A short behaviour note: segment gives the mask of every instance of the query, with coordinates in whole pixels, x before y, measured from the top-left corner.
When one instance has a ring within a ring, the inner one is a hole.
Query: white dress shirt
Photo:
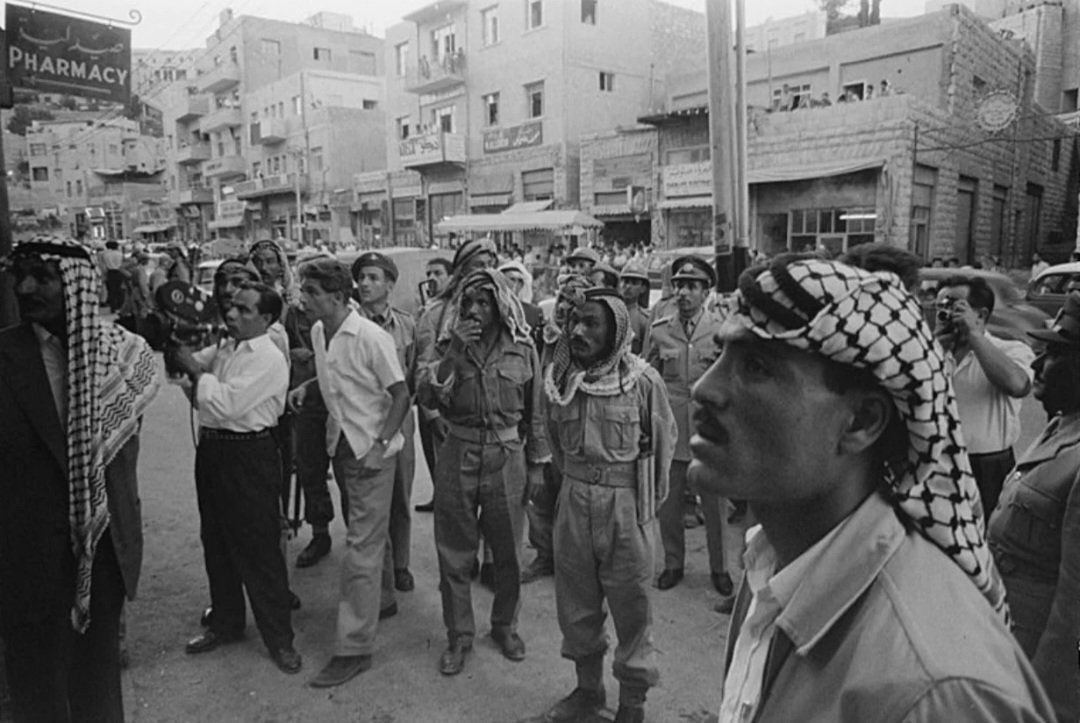
[[[1020,414],[1022,399],[1013,397],[993,386],[974,353],[969,350],[961,360],[957,363],[951,352],[946,354],[947,369],[951,372],[960,420],[968,452],[972,454],[984,454],[1000,452],[1010,448],[1018,441],[1021,433]],[[1033,350],[1025,342],[1001,339],[987,333],[986,337],[993,345],[1003,352],[1028,375],[1029,380],[1033,379],[1034,372],[1031,366],[1035,356]]]
[[[68,405],[67,374],[67,352],[59,338],[40,325],[35,323],[31,326],[38,340],[41,353],[50,388],[60,423],[62,428],[67,429],[67,409]]]
[[[289,379],[288,365],[284,356],[266,333],[240,342],[230,338],[224,345],[208,347],[192,355],[207,371],[198,378],[196,396],[199,424],[204,427],[243,433],[259,431],[276,426],[279,418],[284,411]]]
[[[356,459],[361,459],[378,439],[390,409],[392,398],[387,389],[394,384],[405,382],[393,337],[375,323],[362,317],[351,309],[327,346],[323,322],[316,322],[311,329],[318,386],[328,411],[326,445],[331,457],[335,455],[340,436],[344,435]],[[391,439],[384,454],[390,457],[403,447],[403,438],[399,430]]]

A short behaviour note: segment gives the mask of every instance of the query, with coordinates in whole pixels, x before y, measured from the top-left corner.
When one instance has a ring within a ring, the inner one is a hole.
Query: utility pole
[[[718,290],[731,291],[735,289],[736,279],[733,246],[734,227],[732,222],[736,203],[733,172],[737,162],[733,156],[734,118],[732,88],[732,44],[730,0],[706,0],[708,70],[708,88],[713,214],[712,230]]]
[[[748,249],[750,245],[750,222],[748,168],[748,132],[747,127],[746,70],[745,7],[745,0],[735,0],[736,17],[735,71],[736,81],[735,123],[737,132],[735,138],[735,156],[737,160],[736,193],[736,237],[735,241],[737,249]],[[741,251],[735,250],[736,260],[742,260]]]

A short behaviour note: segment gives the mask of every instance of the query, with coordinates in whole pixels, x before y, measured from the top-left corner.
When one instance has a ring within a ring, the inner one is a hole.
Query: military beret
[[[358,278],[362,268],[367,267],[376,267],[382,269],[389,280],[396,282],[399,276],[397,265],[389,257],[377,252],[366,252],[355,259],[351,267],[351,272],[354,279]]]

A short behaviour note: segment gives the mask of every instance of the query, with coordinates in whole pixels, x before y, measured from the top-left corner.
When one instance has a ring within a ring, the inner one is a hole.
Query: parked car
[[[938,282],[952,276],[977,276],[985,279],[995,294],[995,306],[987,326],[988,332],[1000,338],[1023,341],[1030,344],[1032,339],[1026,333],[1030,331],[1045,328],[1051,317],[1045,312],[1027,302],[1010,278],[1002,274],[984,270],[945,268],[923,268],[920,273],[919,297],[925,318],[933,329],[936,323],[936,299]]]
[[[1032,305],[1052,316],[1056,315],[1059,310],[1063,306],[1069,282],[1073,277],[1080,277],[1080,262],[1069,262],[1050,266],[1041,272],[1029,282],[1025,298]]]
[[[192,282],[195,286],[209,294],[213,295],[214,275],[217,269],[222,264],[222,259],[201,261],[197,266],[195,276]]]

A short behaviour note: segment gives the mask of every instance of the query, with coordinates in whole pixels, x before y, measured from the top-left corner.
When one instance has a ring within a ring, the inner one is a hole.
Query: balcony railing
[[[246,165],[243,157],[239,155],[228,155],[211,159],[205,162],[203,168],[203,172],[204,176],[209,177],[228,178],[246,175]]]
[[[241,80],[241,74],[239,64],[228,62],[220,65],[197,77],[196,86],[200,93],[220,93],[231,89],[239,84]]]
[[[251,124],[250,129],[250,139],[252,145],[262,144],[263,145],[272,145],[284,142],[287,137],[287,128],[285,119],[281,118],[269,118]]]
[[[437,131],[399,141],[398,147],[400,160],[403,168],[419,168],[449,163],[462,164],[466,163],[466,147],[464,135]]]
[[[223,129],[242,125],[241,114],[241,109],[238,107],[223,107],[209,113],[200,120],[199,127],[201,132],[206,133],[217,131]]]
[[[180,147],[177,151],[177,162],[182,165],[196,164],[208,160],[211,156],[210,147],[208,143],[193,143]]]
[[[300,174],[299,178],[293,173],[266,176],[242,182],[234,185],[237,198],[242,199],[257,198],[274,195],[295,193],[298,185],[301,193],[306,193],[308,189],[308,174]]]
[[[189,204],[205,204],[213,202],[213,193],[211,189],[205,188],[189,188],[178,192],[177,201],[180,205]]]
[[[429,94],[445,91],[455,87],[465,82],[466,61],[464,52],[460,49],[454,53],[445,55],[441,60],[432,58],[422,57],[417,65],[408,68],[405,81],[405,89],[410,92],[418,94]]]
[[[210,108],[210,98],[205,95],[188,95],[184,100],[177,116],[177,120],[183,122],[189,121],[207,114]]]

